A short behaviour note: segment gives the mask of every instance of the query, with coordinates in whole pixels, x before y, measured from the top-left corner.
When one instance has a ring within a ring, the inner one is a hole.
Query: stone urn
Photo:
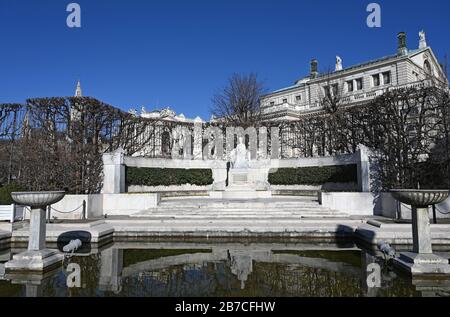
[[[427,208],[428,206],[438,204],[446,200],[449,196],[449,190],[405,190],[399,189],[397,190],[392,190],[390,191],[395,199],[405,204],[410,205],[414,207],[421,208]]]
[[[12,192],[11,195],[12,198],[17,204],[31,207],[31,209],[44,208],[49,205],[55,204],[56,203],[63,199],[65,195],[65,191],[51,191],[47,192]]]
[[[58,202],[63,199],[65,195],[65,191],[51,191],[49,192],[14,192],[10,194],[12,198],[18,205],[30,206],[31,210],[30,215],[30,227],[28,247],[27,251],[13,256],[13,259],[5,264],[6,271],[41,271],[53,265],[62,259],[62,254],[55,250],[46,249],[46,207]]]
[[[430,224],[428,209],[430,205],[438,204],[446,200],[449,196],[449,190],[434,190],[396,189],[390,191],[393,197],[400,202],[411,206],[413,245],[413,252],[403,252],[397,260],[396,258],[396,263],[402,267],[409,270],[412,275],[420,275],[435,274],[437,275],[450,273],[450,266],[447,259],[443,259],[433,254]]]

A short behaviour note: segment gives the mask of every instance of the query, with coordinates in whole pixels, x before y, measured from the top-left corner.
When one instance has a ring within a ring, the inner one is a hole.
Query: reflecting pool
[[[413,280],[395,271],[388,260],[373,252],[365,251],[352,244],[343,246],[330,243],[319,244],[305,243],[249,243],[167,242],[116,242],[103,247],[86,246],[80,251],[66,257],[62,263],[52,271],[45,274],[5,274],[3,264],[21,249],[3,250],[0,255],[0,296],[118,296],[185,297],[198,296],[237,297],[246,296],[257,297],[262,296],[275,297],[369,297],[380,296],[386,297],[437,296],[450,296],[450,282],[445,280]]]

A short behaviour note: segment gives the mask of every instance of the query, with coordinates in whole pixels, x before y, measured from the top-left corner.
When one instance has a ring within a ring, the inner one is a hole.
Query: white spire
[[[75,93],[75,97],[82,97],[82,91],[81,87],[80,80],[78,80],[76,89]]]

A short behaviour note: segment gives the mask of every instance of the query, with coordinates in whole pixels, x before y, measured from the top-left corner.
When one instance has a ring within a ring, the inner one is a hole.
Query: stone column
[[[124,155],[124,151],[120,148],[114,152],[103,154],[103,170],[104,174],[103,185],[102,193],[109,194],[116,194],[125,192],[125,174]]]
[[[370,150],[365,146],[359,144],[356,156],[357,154],[357,172],[358,188],[360,192],[370,192],[370,162],[369,158]]]
[[[431,232],[430,228],[430,224],[428,212],[428,208],[423,208],[413,207],[412,210],[413,237],[413,252],[420,254],[432,254]]]
[[[259,130],[258,140],[259,140],[258,156],[257,159],[263,160],[267,159],[268,155],[268,142],[267,138],[268,136],[266,127],[260,127]]]
[[[271,150],[270,158],[275,160],[280,159],[280,144],[279,127],[271,127],[271,147],[270,152]]]
[[[202,123],[197,121],[194,125],[194,141],[193,156],[194,160],[201,160],[203,159],[202,150],[202,144],[203,140],[202,131]]]
[[[45,208],[32,208],[30,215],[30,229],[28,249],[30,251],[39,251],[45,249],[46,243],[46,212]]]

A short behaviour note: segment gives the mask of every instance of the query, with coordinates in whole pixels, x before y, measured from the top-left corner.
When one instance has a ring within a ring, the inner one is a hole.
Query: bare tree
[[[97,193],[102,187],[102,153],[122,148],[126,155],[145,152],[150,155],[162,144],[158,142],[160,131],[171,124],[161,119],[145,119],[122,111],[93,98],[85,97],[49,98],[28,99],[26,105],[0,104],[0,183],[14,182],[29,190],[46,190],[66,188],[70,193]]]
[[[259,122],[261,118],[260,97],[264,94],[265,90],[263,83],[259,81],[257,75],[253,73],[246,75],[234,74],[230,77],[226,86],[220,91],[216,93],[212,99],[212,105],[211,113],[221,122],[232,125],[237,126],[247,127]]]

